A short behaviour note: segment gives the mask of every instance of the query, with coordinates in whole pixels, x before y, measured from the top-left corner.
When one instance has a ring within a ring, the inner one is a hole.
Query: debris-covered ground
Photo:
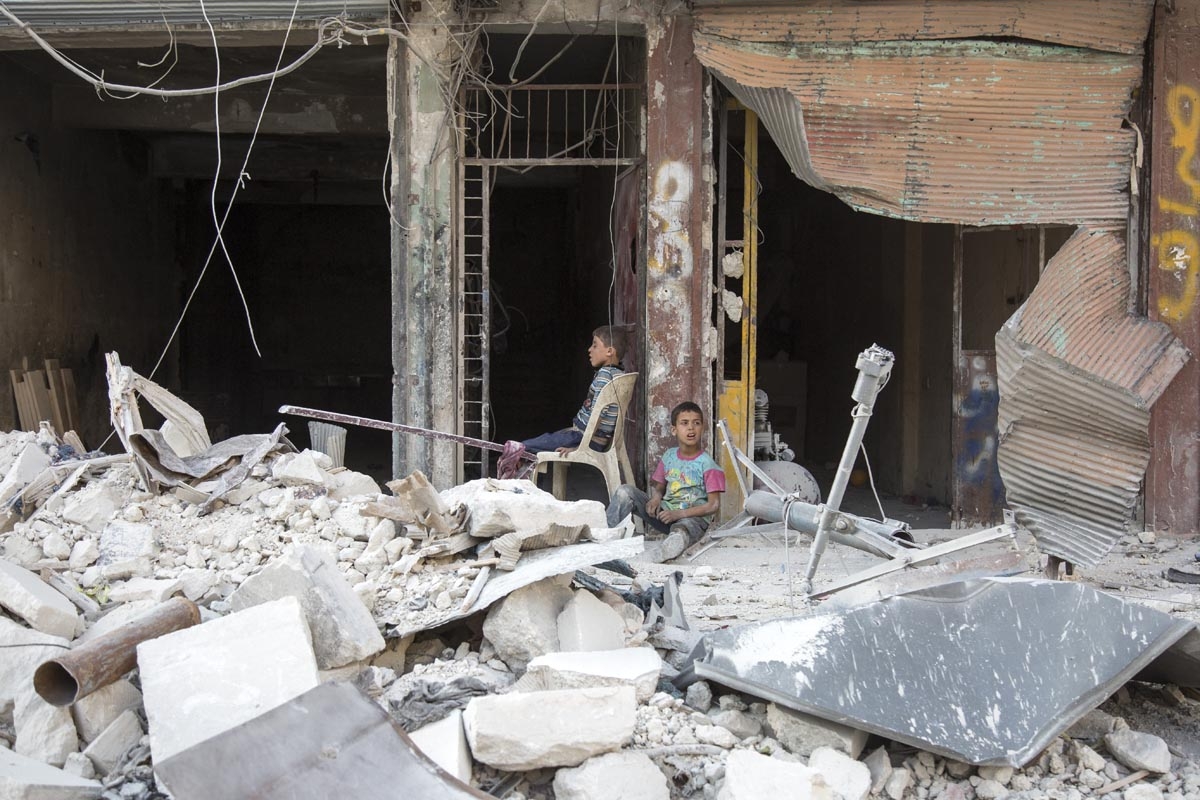
[[[798,587],[808,551],[802,538],[785,547],[779,534],[737,536],[663,566],[640,561],[641,540],[625,529],[607,530],[599,503],[560,503],[525,481],[478,481],[437,494],[419,473],[381,487],[362,474],[334,467],[325,455],[275,444],[213,502],[212,484],[237,466],[237,456],[193,485],[148,491],[130,457],[82,460],[46,434],[0,433],[0,569],[0,745],[0,783],[12,797],[162,798],[173,778],[184,787],[202,749],[328,681],[349,682],[445,769],[488,796],[515,798],[893,798],[1083,798],[1200,800],[1200,693],[1172,685],[1127,682],[1021,768],[971,765],[812,717],[711,681],[672,683],[701,633],[807,611]],[[175,595],[197,604],[202,622],[141,644],[133,672],[68,706],[51,705],[33,689],[36,667],[119,629]],[[1075,579],[1182,619],[1200,622],[1200,587],[1163,578],[1166,567],[1193,568],[1197,541],[1131,536],[1095,570],[1081,570]],[[823,558],[816,589],[880,560],[836,545]],[[970,556],[1016,550],[1033,573],[1039,568],[1031,539],[973,549]],[[949,539],[959,533],[934,527],[915,531],[924,544]],[[594,565],[624,560],[638,573],[632,577]]]

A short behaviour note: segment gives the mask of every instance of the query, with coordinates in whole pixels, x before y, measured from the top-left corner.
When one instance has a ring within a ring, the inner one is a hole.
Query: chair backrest
[[[634,372],[620,374],[602,388],[593,405],[591,414],[581,442],[581,446],[589,445],[597,429],[604,409],[611,405],[617,405],[617,417],[612,438],[607,450],[623,442],[626,414],[639,373]]]

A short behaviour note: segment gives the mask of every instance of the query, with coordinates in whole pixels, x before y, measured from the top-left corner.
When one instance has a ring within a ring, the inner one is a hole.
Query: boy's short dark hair
[[[599,326],[593,332],[593,336],[599,339],[605,346],[612,347],[619,358],[625,355],[624,340],[624,333],[622,329],[614,326]]]
[[[677,420],[680,414],[686,412],[693,412],[700,415],[703,420],[703,412],[699,405],[691,401],[684,401],[673,408],[670,417],[672,426],[677,425]]]

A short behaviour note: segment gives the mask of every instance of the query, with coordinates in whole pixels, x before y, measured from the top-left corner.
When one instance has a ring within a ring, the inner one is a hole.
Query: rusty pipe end
[[[43,700],[55,706],[67,706],[72,704],[78,699],[79,689],[78,681],[64,665],[54,659],[39,665],[34,674],[34,689]]]

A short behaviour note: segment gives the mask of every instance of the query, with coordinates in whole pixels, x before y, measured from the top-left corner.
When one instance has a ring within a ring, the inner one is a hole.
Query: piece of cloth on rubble
[[[521,441],[507,440],[497,462],[497,477],[501,479],[515,479],[525,476],[523,475],[533,463],[526,461],[522,458],[526,452],[526,447]]]
[[[465,707],[473,697],[486,695],[495,690],[477,677],[463,676],[447,681],[421,681],[406,692],[401,698],[389,700],[390,716],[409,733],[448,716],[453,710]]]

